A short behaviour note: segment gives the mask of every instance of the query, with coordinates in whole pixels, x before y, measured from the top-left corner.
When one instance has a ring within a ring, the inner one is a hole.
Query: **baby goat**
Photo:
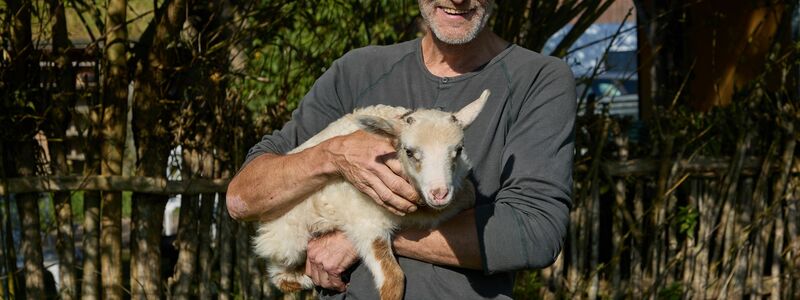
[[[380,105],[359,109],[332,123],[326,128],[290,153],[298,152],[336,136],[345,135],[361,129],[390,137],[396,140],[398,158],[408,176],[427,206],[401,217],[393,214],[380,206],[345,180],[339,179],[330,182],[279,218],[260,224],[254,241],[255,252],[269,260],[269,274],[274,284],[286,293],[314,287],[311,279],[303,274],[307,243],[313,237],[339,229],[354,245],[360,258],[373,275],[374,281],[382,299],[402,299],[404,290],[404,276],[391,250],[391,235],[396,229],[409,226],[431,228],[474,204],[472,187],[465,178],[471,167],[463,150],[463,131],[476,117],[482,109],[489,95],[489,91],[485,90],[480,97],[456,113],[450,113],[432,109],[410,110],[405,108]]]

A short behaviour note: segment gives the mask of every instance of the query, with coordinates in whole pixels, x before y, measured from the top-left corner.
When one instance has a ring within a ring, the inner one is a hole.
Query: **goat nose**
[[[449,189],[448,189],[444,187],[439,187],[431,190],[430,193],[434,200],[440,201],[441,200],[445,199],[449,193]]]

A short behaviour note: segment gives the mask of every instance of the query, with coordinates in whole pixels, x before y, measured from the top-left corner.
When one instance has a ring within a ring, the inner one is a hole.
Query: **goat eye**
[[[407,157],[413,158],[414,157],[414,153],[413,150],[407,149],[405,149],[405,153]]]

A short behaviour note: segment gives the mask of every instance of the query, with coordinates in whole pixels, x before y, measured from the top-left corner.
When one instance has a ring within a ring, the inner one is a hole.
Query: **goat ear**
[[[462,127],[466,128],[472,123],[483,108],[491,92],[487,89],[482,92],[479,98],[475,100],[454,114],[455,118],[458,120]]]
[[[386,136],[392,138],[396,138],[399,134],[397,127],[395,122],[382,118],[374,116],[365,116],[358,116],[357,120],[361,128],[365,131],[380,135]]]

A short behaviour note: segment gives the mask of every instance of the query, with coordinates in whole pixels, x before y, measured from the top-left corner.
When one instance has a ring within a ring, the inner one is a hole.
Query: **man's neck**
[[[453,45],[445,43],[437,39],[432,32],[428,31],[421,41],[424,64],[432,74],[442,77],[452,77],[464,74],[475,70],[488,62],[506,48],[508,43],[490,30],[485,30],[479,34],[476,38],[468,43],[460,45]]]

